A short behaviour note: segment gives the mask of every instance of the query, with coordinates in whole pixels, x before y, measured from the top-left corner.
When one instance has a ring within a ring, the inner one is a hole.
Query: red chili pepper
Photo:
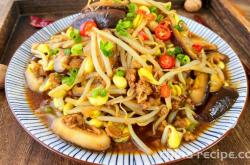
[[[171,91],[170,87],[166,84],[164,84],[163,86],[162,84],[160,91],[161,97],[168,98],[170,96],[171,92]]]
[[[156,37],[160,39],[161,40],[165,41],[169,39],[170,39],[171,35],[171,31],[170,30],[167,26],[160,24],[155,28],[154,32],[155,30],[155,33]]]
[[[166,54],[164,54],[160,56],[159,61],[160,66],[164,69],[170,69],[174,67],[176,62],[175,58]]]
[[[142,30],[139,32],[139,36],[144,40],[142,41],[148,40],[148,37],[146,33]]]
[[[146,11],[139,9],[137,10],[137,14],[146,15]]]
[[[150,21],[154,20],[155,19],[155,15],[154,15],[150,13],[148,14],[146,14],[146,19]]]
[[[54,22],[53,20],[46,19],[35,16],[30,16],[30,23],[33,27],[40,28],[44,27]]]
[[[192,47],[197,53],[200,53],[202,51],[203,47],[199,44],[193,44]]]
[[[93,27],[97,27],[97,26],[94,20],[90,20],[85,22],[80,26],[80,35],[83,36],[88,36],[89,34],[89,33]]]

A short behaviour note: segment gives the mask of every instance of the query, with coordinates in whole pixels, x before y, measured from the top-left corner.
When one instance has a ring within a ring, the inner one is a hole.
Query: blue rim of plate
[[[11,60],[7,71],[5,83],[5,89],[8,103],[12,112],[17,120],[24,129],[30,135],[41,144],[50,150],[65,157],[78,161],[99,164],[117,164],[121,165],[130,164],[154,164],[171,163],[189,158],[192,156],[209,148],[224,138],[227,133],[236,125],[243,110],[248,96],[248,88],[246,74],[243,66],[238,56],[226,42],[218,35],[202,25],[188,18],[181,16],[192,32],[201,36],[208,40],[210,42],[217,45],[220,52],[227,55],[230,59],[230,61],[227,65],[231,74],[231,79],[233,83],[239,83],[237,90],[239,93],[239,97],[236,102],[229,111],[228,111],[216,121],[194,141],[192,142],[182,144],[179,149],[163,149],[156,152],[152,155],[129,153],[97,152],[87,150],[65,141],[56,135],[51,131],[35,116],[30,108],[25,96],[25,84],[24,71],[32,55],[30,51],[32,43],[46,41],[53,35],[69,27],[79,14],[75,14],[61,19],[38,31],[25,41],[17,50]]]

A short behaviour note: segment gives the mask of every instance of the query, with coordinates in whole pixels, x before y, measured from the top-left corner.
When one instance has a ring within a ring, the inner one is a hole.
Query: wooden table
[[[4,90],[0,90],[0,165],[12,164],[15,165],[55,165],[59,164],[76,165],[79,163],[67,159],[60,156],[52,152],[45,148],[30,137],[21,127],[17,122],[14,117],[10,111],[5,95]],[[249,110],[250,106],[250,102],[248,102],[245,110],[238,123],[234,129],[221,141],[217,144],[211,148],[206,151],[210,152],[215,151],[228,152],[226,153],[233,152],[237,153],[242,152],[250,152],[250,112]],[[195,158],[176,163],[181,165],[210,164],[236,164],[241,165],[246,164],[250,164],[250,159],[226,159],[222,161],[218,159],[211,159],[199,158],[195,157]],[[8,3],[11,3],[12,0],[5,1],[0,1],[0,26],[2,22],[1,17],[5,16],[3,11],[7,10],[8,8]],[[249,7],[247,11],[250,11]],[[5,6],[3,10],[3,6]]]

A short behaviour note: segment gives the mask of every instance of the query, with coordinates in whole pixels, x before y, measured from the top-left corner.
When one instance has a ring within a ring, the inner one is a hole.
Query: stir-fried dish
[[[238,97],[238,93],[233,89],[227,74],[226,63],[230,60],[227,56],[218,52],[216,45],[210,43],[198,35],[191,32],[183,20],[177,15],[176,11],[171,9],[171,2],[165,3],[149,0],[113,1],[102,0],[94,3],[88,3],[87,7],[83,9],[82,13],[72,25],[60,33],[52,36],[48,41],[33,44],[31,50],[33,56],[25,71],[25,75],[28,88],[34,92],[43,94],[44,98],[39,108],[34,111],[37,115],[47,118],[47,123],[54,133],[66,140],[87,149],[102,151],[113,147],[133,142],[138,148],[149,155],[154,151],[142,140],[143,136],[156,137],[162,146],[175,149],[179,147],[181,143],[196,140],[195,132],[200,126],[201,122],[212,122],[232,106]],[[149,133],[137,132],[145,128],[150,128]]]

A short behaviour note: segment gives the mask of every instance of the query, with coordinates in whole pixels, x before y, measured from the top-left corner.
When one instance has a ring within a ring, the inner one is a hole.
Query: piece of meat
[[[183,138],[186,142],[195,140],[196,138],[195,134],[192,133],[188,131],[185,133],[184,132]]]
[[[35,62],[31,62],[32,66],[32,71],[37,78],[43,76],[45,76],[45,71],[43,69],[42,65],[38,63]]]
[[[134,60],[131,62],[131,68],[138,69],[142,67],[142,66],[138,61]]]
[[[54,73],[52,73],[49,75],[49,79],[51,83],[52,83],[51,88],[52,89],[60,85],[61,80],[58,74]]]
[[[80,128],[84,127],[84,123],[83,118],[80,114],[74,114],[72,115],[68,115],[63,117],[63,119],[62,119],[66,126],[70,127],[71,128]]]
[[[149,82],[147,82],[147,80],[143,78],[141,78],[138,82],[137,84],[136,82],[136,93],[137,97],[136,95],[137,101],[138,103],[142,103],[146,101],[148,97],[149,94],[150,96],[153,92],[153,91]]]
[[[176,127],[181,128],[186,128],[188,125],[187,120],[184,118],[180,118],[178,115],[173,125]]]
[[[78,58],[74,58],[70,60],[72,61],[69,62],[69,67],[73,69],[74,68],[80,68],[82,61],[82,59]]]
[[[121,128],[120,127],[121,124],[117,123],[111,123],[113,124],[109,125],[105,128],[105,130],[108,136],[112,137],[113,138],[120,138],[122,136],[123,132]]]
[[[135,88],[135,83],[137,79],[136,70],[134,69],[127,69],[126,72],[126,78],[128,82],[129,87],[134,88]]]

